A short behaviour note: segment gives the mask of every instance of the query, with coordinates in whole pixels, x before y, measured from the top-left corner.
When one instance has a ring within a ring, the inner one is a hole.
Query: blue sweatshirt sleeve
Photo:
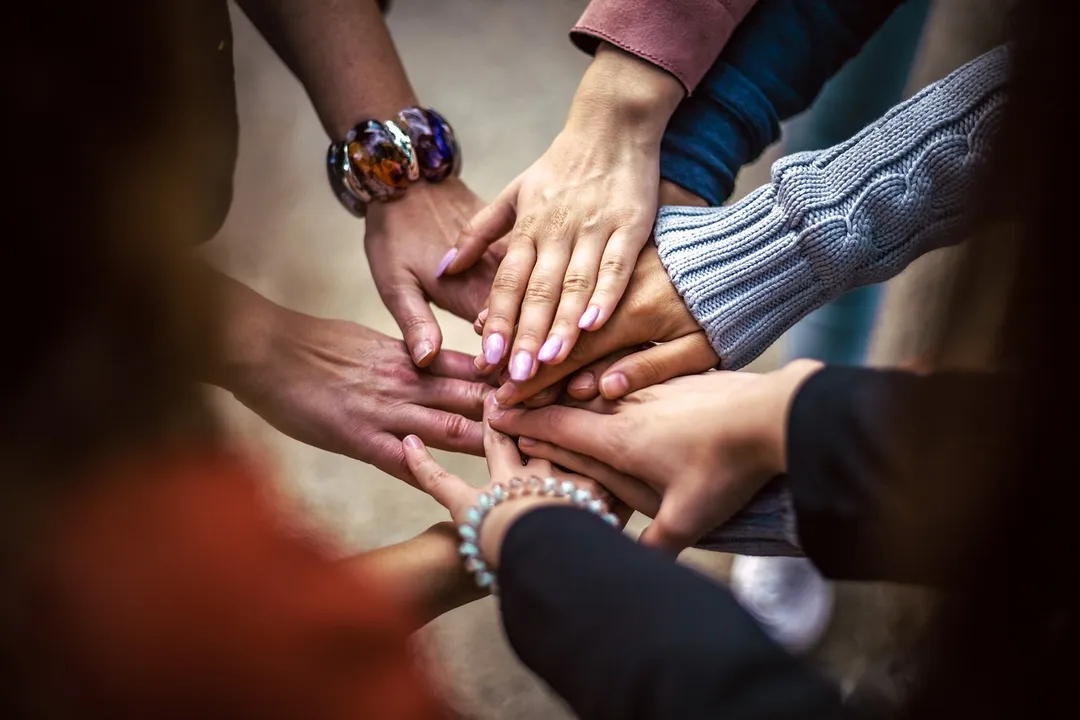
[[[808,108],[827,81],[853,57],[903,0],[760,0],[736,31],[727,47],[693,94],[681,104],[669,124],[663,140],[661,158],[661,175],[717,206],[730,196],[740,168],[755,159],[780,136],[780,123]]]

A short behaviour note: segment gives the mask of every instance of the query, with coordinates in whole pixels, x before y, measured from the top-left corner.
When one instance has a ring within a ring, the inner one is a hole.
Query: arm
[[[779,160],[772,168],[772,182],[732,206],[717,208],[664,208],[658,219],[655,242],[672,280],[727,369],[736,369],[751,361],[803,316],[853,287],[888,280],[922,253],[959,240],[968,221],[969,197],[988,155],[1005,106],[1011,53],[1004,46],[981,57],[897,107],[849,141],[817,153],[798,153]]]
[[[444,613],[485,596],[487,592],[479,589],[468,574],[464,572],[458,550],[460,542],[454,525],[446,522],[435,525],[416,537],[398,544],[370,551],[345,561],[347,566],[354,569],[373,584],[391,590],[402,606],[412,609],[411,619],[417,629]]]
[[[571,40],[583,51],[594,54],[602,42],[606,42],[666,70],[680,81],[687,93],[692,93],[708,69],[714,62],[738,25],[757,0],[672,0],[657,3],[646,0],[592,0],[571,32]]]
[[[358,123],[368,119],[389,120],[401,109],[419,104],[379,10],[382,4],[373,0],[240,0],[241,7],[303,84],[329,136],[338,141]],[[414,183],[398,202],[369,204],[365,225],[365,249],[380,296],[399,326],[415,365],[432,367],[441,349],[442,335],[429,301],[465,319],[475,318],[486,299],[502,252],[498,247],[485,254],[470,272],[461,274],[448,282],[436,283],[434,270],[452,245],[464,223],[484,205],[456,176],[437,184]],[[312,154],[325,153],[325,147]]]
[[[986,466],[996,455],[985,451],[1007,441],[1004,418],[1012,418],[1015,383],[1003,375],[947,373],[919,376],[907,373],[856,368],[826,368],[809,379],[794,397],[787,425],[788,485],[794,505],[799,541],[806,553],[829,578],[947,584],[948,552],[962,547],[973,517],[956,514],[963,507],[976,511],[978,503],[959,504],[949,491],[958,472],[992,475],[994,469]]]
[[[696,93],[682,103],[665,132],[661,156],[661,176],[717,206],[729,197],[740,168],[758,157],[762,151],[780,137],[780,122],[808,108],[826,82],[860,49],[899,4],[899,0],[833,0],[809,3],[797,0],[761,0],[737,29],[723,53],[702,80]]]
[[[418,104],[416,97],[381,14],[381,3],[374,0],[320,0],[316,2],[303,2],[296,0],[239,0],[239,5],[306,89],[328,135],[337,140],[358,122],[367,118],[389,119],[402,108]]]
[[[842,715],[837,690],[768,639],[727,590],[675,562],[669,554],[637,544],[586,513],[570,508],[546,508],[523,515],[505,533],[500,558],[501,613],[508,638],[520,658],[555,689],[581,717],[700,718],[749,715],[775,717],[836,717]]]

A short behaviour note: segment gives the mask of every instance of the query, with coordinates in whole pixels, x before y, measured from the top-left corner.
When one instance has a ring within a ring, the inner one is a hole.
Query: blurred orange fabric
[[[250,464],[224,455],[208,458],[158,458],[152,462],[129,463],[71,494],[50,515],[43,534],[35,544],[26,587],[27,621],[22,624],[31,670],[28,689],[53,709],[86,717],[131,718],[139,717],[384,718],[409,720],[447,717],[408,646],[408,617],[364,574],[361,563],[342,564],[276,506],[271,487]]]

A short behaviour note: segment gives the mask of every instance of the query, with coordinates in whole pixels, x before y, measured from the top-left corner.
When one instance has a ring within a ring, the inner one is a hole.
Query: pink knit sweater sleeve
[[[665,69],[679,79],[689,93],[693,90],[717,58],[738,24],[755,4],[755,0],[592,0],[571,32],[572,41],[585,52],[593,53],[601,41],[607,42]]]

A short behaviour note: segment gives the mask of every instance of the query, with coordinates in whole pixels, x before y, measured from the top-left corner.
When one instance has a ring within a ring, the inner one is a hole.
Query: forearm
[[[1003,374],[947,373],[920,376],[903,372],[839,367],[825,369],[808,380],[796,393],[787,424],[788,484],[791,490],[800,544],[825,574],[836,579],[875,580],[946,585],[951,579],[951,552],[961,552],[982,504],[964,502],[954,494],[956,476],[994,477],[994,453],[986,451],[1009,442],[1008,419],[1013,418],[1018,382]]]
[[[247,375],[250,369],[258,366],[272,351],[271,345],[275,332],[275,328],[283,313],[289,312],[242,283],[202,263],[198,270],[202,292],[215,298],[218,310],[215,332],[215,360],[207,369],[206,375],[198,380],[235,392],[239,380]]]
[[[737,369],[754,359],[803,316],[853,287],[883,281],[895,275],[922,253],[961,240],[970,217],[971,201],[1003,114],[1010,65],[1008,49],[1001,48],[979,58],[896,108],[851,140],[819,153],[801,153],[781,159],[772,167],[772,182],[732,205],[719,208],[662,208],[654,234],[661,258],[673,282],[708,337],[726,369]]]
[[[728,46],[705,76],[694,95],[685,100],[674,115],[665,133],[661,158],[661,175],[717,206],[726,200],[732,191],[738,171],[779,138],[781,122],[808,108],[824,85],[866,43],[899,4],[899,0],[830,0],[826,2],[807,3],[796,0],[767,0],[758,3],[735,32]]]
[[[464,570],[458,551],[459,540],[453,523],[444,522],[433,526],[423,533],[407,541],[368,552],[345,561],[347,565],[354,565],[382,587],[386,587],[398,597],[399,601],[412,610],[412,618],[421,626],[449,611],[485,596],[486,592],[480,590]]]
[[[555,689],[581,717],[708,718],[763,712],[771,717],[831,717],[840,709],[836,690],[766,638],[758,626],[726,590],[676,562],[670,555],[635,543],[592,516],[572,508],[545,508],[523,515],[504,536],[499,573],[501,615],[512,646],[525,663]]]
[[[388,119],[404,107],[418,104],[416,97],[389,33],[376,0],[237,0],[244,11],[304,86],[329,136],[338,140],[358,122],[369,118]]]

